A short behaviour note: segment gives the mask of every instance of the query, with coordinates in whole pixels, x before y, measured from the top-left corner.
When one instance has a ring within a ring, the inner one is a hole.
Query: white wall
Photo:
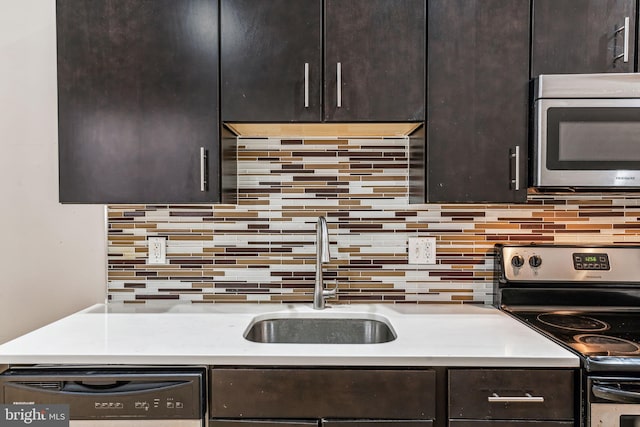
[[[104,206],[90,205],[62,205],[58,203],[56,58],[55,47],[55,0],[0,0],[0,343],[8,340],[94,303],[103,302],[106,294],[106,260]]]

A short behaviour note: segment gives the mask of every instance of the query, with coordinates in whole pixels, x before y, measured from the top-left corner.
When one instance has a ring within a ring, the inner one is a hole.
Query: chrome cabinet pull
[[[493,393],[492,396],[488,396],[488,402],[493,403],[544,403],[544,397],[540,396],[533,396],[529,393],[525,393],[525,396],[500,396],[496,393]]]
[[[515,159],[515,178],[510,181],[513,185],[515,191],[521,190],[520,189],[520,148],[519,146],[515,146],[515,150],[511,153],[510,157]]]
[[[620,27],[614,32],[615,36],[621,32],[624,32],[623,53],[618,55],[614,57],[614,62],[622,58],[624,63],[628,63],[629,59],[629,41],[630,33],[629,29],[630,23],[630,17],[625,17],[624,26]]]
[[[206,168],[207,158],[207,153],[205,147],[200,147],[200,191],[205,193],[207,186],[207,172]]]
[[[337,64],[337,71],[336,69],[337,75],[337,107],[340,108],[342,107],[342,90],[341,86],[342,86],[341,64],[339,61]]]
[[[624,28],[625,26],[624,35],[624,52],[623,61],[628,64],[629,58],[629,53],[630,27],[630,19],[629,17],[625,17],[625,23]]]
[[[305,63],[304,66],[304,107],[307,108],[309,107],[309,63]]]

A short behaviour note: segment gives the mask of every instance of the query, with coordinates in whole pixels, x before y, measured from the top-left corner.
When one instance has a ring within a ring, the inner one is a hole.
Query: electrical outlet
[[[432,265],[436,264],[436,237],[410,237],[408,240],[408,253],[409,257],[408,264],[427,265]]]
[[[148,264],[166,264],[166,237],[148,237]]]

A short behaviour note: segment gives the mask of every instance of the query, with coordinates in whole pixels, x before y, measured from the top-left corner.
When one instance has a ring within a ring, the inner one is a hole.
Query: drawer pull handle
[[[525,396],[511,396],[513,397],[505,396],[500,396],[496,393],[493,393],[493,395],[488,397],[488,402],[493,403],[544,403],[544,397],[540,396],[533,396],[529,393],[525,393]]]

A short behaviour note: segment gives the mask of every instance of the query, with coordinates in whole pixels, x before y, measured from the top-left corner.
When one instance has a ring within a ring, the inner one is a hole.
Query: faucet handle
[[[335,284],[333,288],[331,289],[327,289],[323,290],[323,297],[326,298],[335,297],[337,296],[338,286],[338,282],[336,278],[335,280]]]

